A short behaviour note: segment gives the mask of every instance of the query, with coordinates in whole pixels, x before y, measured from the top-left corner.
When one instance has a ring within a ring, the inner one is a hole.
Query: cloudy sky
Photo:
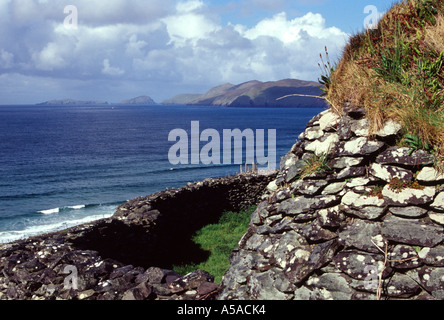
[[[32,104],[53,99],[103,100],[113,102],[148,94],[157,102],[181,93],[203,93],[212,87],[228,82],[236,84],[251,80],[270,81],[291,78],[316,81],[320,73],[318,66],[319,54],[327,47],[333,60],[338,57],[349,36],[363,30],[365,22],[371,23],[370,18],[386,10],[393,4],[390,0],[145,0],[0,0],[0,104]]]

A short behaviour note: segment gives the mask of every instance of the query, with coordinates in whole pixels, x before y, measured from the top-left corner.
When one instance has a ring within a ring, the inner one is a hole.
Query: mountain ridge
[[[282,79],[284,80],[263,82],[256,80],[248,81],[237,85],[226,83],[213,88],[201,95],[178,95],[170,99],[163,101],[162,104],[210,105],[210,106],[233,107],[323,107],[327,104],[320,99],[316,99],[323,93],[317,82],[292,79]],[[287,96],[283,99],[278,99],[285,96]]]

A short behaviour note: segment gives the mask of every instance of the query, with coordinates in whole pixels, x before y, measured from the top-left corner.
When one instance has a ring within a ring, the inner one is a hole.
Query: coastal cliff
[[[271,175],[243,174],[232,177],[206,180],[129,201],[119,207],[113,217],[66,230],[0,246],[0,299],[177,300],[183,299],[256,300],[307,300],[444,299],[444,189],[443,156],[444,152],[442,63],[443,59],[442,32],[444,6],[441,1],[408,0],[396,5],[381,21],[378,28],[353,37],[337,69],[329,68],[323,80],[330,108],[314,117],[291,149],[281,161],[279,171]],[[230,265],[219,286],[208,272],[199,269],[182,277],[171,269],[175,258],[184,261],[189,257],[203,254],[190,240],[192,234],[201,227],[217,220],[223,210],[240,210],[257,203],[257,209],[251,216],[249,227],[230,257]]]

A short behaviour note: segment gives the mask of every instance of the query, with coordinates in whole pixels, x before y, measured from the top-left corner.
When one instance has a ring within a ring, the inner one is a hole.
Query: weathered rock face
[[[231,257],[231,265],[223,279],[219,299],[374,299],[378,298],[409,299],[444,299],[444,192],[441,186],[444,176],[433,168],[433,156],[423,151],[410,152],[409,148],[402,148],[392,145],[402,129],[399,124],[390,120],[377,134],[369,135],[369,125],[363,109],[347,111],[340,117],[327,110],[313,118],[290,151],[282,160],[277,178],[269,184],[256,213],[252,217],[248,231]],[[325,169],[301,176],[308,160],[314,156],[328,155]]]
[[[258,203],[265,188],[277,175],[244,174],[231,177],[207,180],[190,184],[181,188],[168,190],[129,201],[119,207],[113,217],[62,231],[32,238],[0,246],[0,300],[14,300],[34,299],[39,300],[62,299],[97,300],[134,300],[159,299],[163,300],[196,299],[214,299],[220,285],[213,283],[214,277],[206,272],[198,270],[182,277],[171,269],[173,264],[187,263],[189,259],[207,258],[207,254],[190,241],[191,235],[206,224],[217,221],[224,210],[237,211]]]

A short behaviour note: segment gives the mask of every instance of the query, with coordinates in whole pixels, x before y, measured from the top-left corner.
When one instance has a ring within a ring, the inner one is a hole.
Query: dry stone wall
[[[187,275],[180,275],[172,270],[172,265],[205,259],[208,255],[190,240],[193,233],[208,223],[216,222],[224,210],[239,211],[257,203],[268,183],[275,178],[276,174],[264,175],[251,173],[196,182],[177,189],[170,189],[129,201],[121,205],[111,218],[104,219],[58,232],[42,235],[0,246],[0,300],[52,300],[56,299],[79,300],[155,300],[212,299],[218,294],[219,285],[214,283],[214,276],[199,269]]]
[[[414,151],[406,147],[397,147],[395,143],[401,134],[401,125],[390,120],[378,133],[369,136],[369,125],[363,109],[346,109],[341,116],[327,110],[313,118],[290,151],[282,160],[277,178],[269,184],[256,213],[252,217],[249,229],[239,243],[239,248],[231,256],[231,266],[222,281],[223,289],[218,299],[275,299],[284,300],[335,299],[339,300],[362,299],[444,299],[444,175],[435,170],[433,156],[421,150]]]

